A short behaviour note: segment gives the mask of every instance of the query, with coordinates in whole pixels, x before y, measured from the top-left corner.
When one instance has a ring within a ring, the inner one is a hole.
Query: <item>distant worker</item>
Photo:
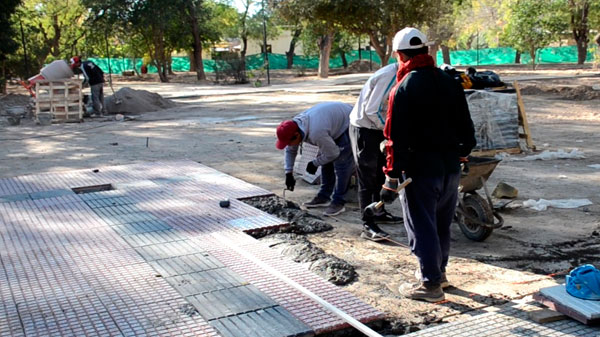
[[[434,66],[434,59],[428,54],[427,37],[416,28],[404,28],[396,34],[393,40],[393,49],[399,64],[397,76],[398,83],[390,95],[389,108],[384,130],[387,153],[386,179],[381,192],[381,199],[385,202],[393,202],[398,196],[398,185],[405,179],[412,178],[412,182],[403,191],[401,201],[404,213],[404,221],[411,250],[418,260],[421,279],[418,285],[408,289],[400,288],[401,293],[411,299],[435,302],[445,299],[443,288],[449,286],[446,271],[450,248],[450,227],[457,203],[460,174],[460,162],[464,161],[476,143],[474,129],[462,86],[442,70]]]
[[[91,61],[81,61],[80,56],[74,56],[71,60],[71,69],[76,73],[82,73],[84,76],[84,80],[83,84],[89,84],[90,88],[93,108],[93,112],[92,117],[103,117],[106,111],[105,108],[103,92],[104,78],[104,73],[96,64]]]
[[[366,215],[364,211],[369,204],[380,201],[380,193],[381,187],[385,180],[383,169],[386,159],[380,148],[380,144],[385,138],[383,134],[388,105],[388,96],[396,81],[396,75],[398,68],[398,63],[393,63],[376,71],[367,81],[364,85],[350,115],[350,138],[358,175],[358,200],[363,222],[363,229],[361,237],[374,241],[382,241],[390,235],[379,228],[378,224],[393,224],[402,222],[402,218],[391,214],[382,207],[377,215],[371,216]]]
[[[276,149],[285,149],[284,165],[286,189],[293,191],[296,181],[293,175],[293,168],[300,144],[306,142],[318,147],[318,153],[315,159],[307,163],[306,172],[314,175],[320,165],[321,168],[321,184],[318,194],[311,200],[302,204],[307,208],[326,207],[323,215],[334,216],[345,211],[345,202],[344,197],[348,189],[351,176],[354,171],[354,165],[348,130],[349,124],[349,114],[353,107],[349,104],[338,102],[324,102],[316,105],[301,113],[289,120],[283,121],[278,127],[276,132],[277,136]]]
[[[600,33],[599,33],[594,37],[594,41],[596,44],[596,53],[594,63],[594,68],[597,69],[600,63]]]

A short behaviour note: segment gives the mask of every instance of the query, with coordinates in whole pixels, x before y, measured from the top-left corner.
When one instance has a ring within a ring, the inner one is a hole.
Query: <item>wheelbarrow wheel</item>
[[[491,235],[493,228],[479,225],[467,217],[473,218],[485,223],[493,223],[494,220],[493,211],[485,200],[479,194],[470,194],[465,196],[462,203],[464,208],[463,212],[468,216],[458,215],[458,223],[461,230],[466,237],[471,240],[480,242],[483,241]]]

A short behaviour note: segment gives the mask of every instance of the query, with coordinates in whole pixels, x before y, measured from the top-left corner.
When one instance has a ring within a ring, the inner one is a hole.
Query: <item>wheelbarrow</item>
[[[469,156],[467,165],[468,170],[464,170],[460,180],[458,204],[455,216],[461,230],[468,239],[481,242],[490,236],[494,229],[499,228],[503,225],[504,221],[502,217],[494,209],[491,196],[486,186],[486,182],[498,164],[501,160],[496,158],[476,157]],[[483,188],[486,198],[483,198],[477,191]]]

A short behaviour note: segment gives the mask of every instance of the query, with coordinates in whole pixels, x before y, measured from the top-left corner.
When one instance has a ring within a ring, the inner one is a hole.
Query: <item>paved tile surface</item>
[[[528,312],[532,307],[533,301],[522,301],[518,303],[511,302],[501,307],[498,311],[485,313],[473,317],[469,319],[440,325],[407,335],[413,337],[427,336],[446,337],[460,337],[467,336],[488,337],[529,336],[562,337],[580,336],[595,337],[600,336],[600,327],[588,326],[572,319],[568,319],[540,324],[533,321],[528,318]]]
[[[255,261],[259,260],[364,322],[382,318],[382,314],[361,301],[283,257],[244,232],[285,225],[283,221],[243,203],[239,199],[272,194],[267,191],[194,162],[182,161],[139,164],[16,177],[0,180],[0,336],[181,336],[303,336],[339,329],[348,325],[293,288],[262,269]],[[231,200],[230,208],[219,208],[218,201],[227,198]],[[247,254],[239,255],[230,247],[242,247]]]

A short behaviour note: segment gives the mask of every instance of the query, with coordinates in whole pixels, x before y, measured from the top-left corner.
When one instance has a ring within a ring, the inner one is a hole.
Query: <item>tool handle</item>
[[[397,191],[398,192],[405,188],[406,186],[412,182],[412,178],[408,177],[410,178],[407,178],[398,186]]]

